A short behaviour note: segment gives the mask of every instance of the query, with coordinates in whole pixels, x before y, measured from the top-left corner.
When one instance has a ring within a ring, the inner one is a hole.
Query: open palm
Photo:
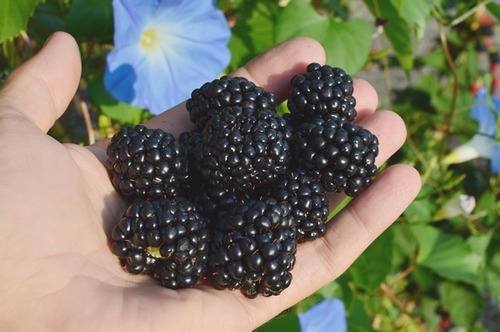
[[[203,283],[191,289],[173,290],[160,287],[148,277],[128,275],[108,247],[108,232],[126,206],[114,189],[104,166],[106,141],[91,146],[63,145],[45,134],[64,111],[75,92],[80,77],[80,61],[76,44],[66,33],[56,33],[39,53],[11,74],[0,91],[0,325],[8,331],[23,330],[99,331],[126,330],[190,330],[247,331],[255,328],[340,275],[369,244],[394,221],[414,197],[420,188],[419,176],[413,168],[403,165],[392,166],[379,175],[372,185],[329,223],[327,232],[323,238],[299,246],[291,286],[278,297],[248,299],[236,291],[218,291]],[[285,98],[290,79],[295,73],[303,73],[308,62],[324,62],[324,51],[317,42],[304,38],[298,38],[280,45],[258,57],[233,74],[246,77],[275,94],[281,102]],[[359,122],[378,136],[380,141],[379,165],[400,147],[405,137],[405,126],[397,115],[388,111],[374,111],[377,104],[376,92],[367,82],[355,80],[355,91]],[[146,123],[151,128],[162,128],[174,134],[191,129],[188,114],[182,104]],[[342,196],[331,196],[332,205],[338,204]]]

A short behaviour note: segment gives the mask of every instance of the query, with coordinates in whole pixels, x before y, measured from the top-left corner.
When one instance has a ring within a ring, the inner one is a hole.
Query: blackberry
[[[178,194],[180,186],[189,180],[187,152],[185,148],[177,142],[171,134],[160,129],[150,129],[141,124],[133,127],[124,128],[113,136],[107,148],[107,168],[112,176],[112,182],[117,191],[126,199],[130,200],[152,198],[169,198],[174,197]]]
[[[292,80],[292,87],[289,95],[288,106],[295,123],[300,123],[312,116],[324,114],[337,114],[342,121],[351,121],[355,118],[357,113],[355,109],[356,101],[352,95],[353,91],[353,80],[343,69],[326,65],[322,66],[317,63],[312,63],[307,66],[307,72],[302,75],[296,75]]]
[[[197,189],[199,182],[203,182],[201,176],[201,169],[199,163],[195,161],[195,148],[200,144],[202,137],[202,133],[197,130],[193,130],[189,132],[184,132],[180,134],[178,138],[178,142],[183,146],[186,151],[188,163],[188,169],[190,180],[188,183],[183,186],[182,194],[187,195],[191,195],[191,193]]]
[[[293,219],[290,213],[290,207],[286,204],[279,204],[275,199],[269,198],[261,200],[252,200],[234,205],[229,211],[220,214],[213,228],[211,247],[209,258],[210,279],[215,289],[240,289],[244,295],[250,298],[256,297],[259,293],[265,296],[278,295],[290,285],[292,277],[290,272],[295,264],[295,255],[297,243]]]
[[[244,108],[237,106],[226,108],[210,119],[202,133],[201,143],[194,149],[195,161],[200,165],[202,176],[213,186],[225,189],[235,188],[240,190],[253,189],[259,185],[273,181],[278,175],[287,171],[291,153],[289,142],[292,138],[292,134],[284,119],[273,110],[265,109],[257,111],[251,108]]]
[[[247,191],[242,191],[231,189],[223,189],[211,186],[209,183],[201,182],[194,194],[194,201],[200,209],[204,216],[212,221],[216,220],[218,215],[222,212],[228,211],[233,205],[249,201],[251,198],[251,193]]]
[[[208,82],[192,92],[191,97],[186,103],[186,107],[190,114],[190,118],[195,125],[197,129],[201,131],[212,116],[219,113],[223,108],[231,106],[239,106],[244,108],[261,109],[274,109],[276,106],[276,96],[242,77],[234,77],[224,76],[218,79]]]
[[[297,239],[299,243],[314,239],[324,234],[326,230],[326,223],[329,212],[329,202],[324,188],[320,182],[314,179],[304,170],[298,169],[282,175],[278,179],[278,180],[265,188],[262,195],[265,197],[274,197],[278,202],[290,204],[291,210],[291,215],[293,216],[296,228]]]
[[[112,230],[111,241],[112,252],[121,259],[125,269],[132,274],[147,274],[157,280],[165,287],[176,289],[193,286],[205,272],[208,253],[209,237],[206,220],[198,211],[195,205],[184,199],[178,197],[173,199],[165,199],[138,201],[128,207]]]
[[[318,116],[297,126],[294,136],[294,144],[296,161],[302,167],[307,170],[324,185],[326,190],[332,192],[344,192],[348,195],[355,196],[372,182],[372,178],[376,172],[375,158],[378,154],[378,138],[369,131],[351,122],[341,123],[333,116]]]

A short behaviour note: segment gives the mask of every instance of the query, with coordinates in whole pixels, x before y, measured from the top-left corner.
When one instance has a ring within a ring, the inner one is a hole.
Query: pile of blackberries
[[[277,113],[275,96],[244,78],[223,76],[194,90],[186,105],[195,129],[181,134],[178,138],[160,129],[149,129],[142,125],[122,129],[112,139],[107,150],[107,165],[114,187],[130,205],[112,230],[111,247],[129,273],[149,275],[164,286],[173,289],[193,286],[200,280],[207,280],[217,289],[240,289],[246,297],[278,295],[291,284],[297,243],[315,239],[325,233],[329,209],[327,192],[343,192],[354,197],[370,184],[377,169],[374,162],[378,152],[378,140],[371,132],[353,123],[356,113],[352,79],[342,69],[311,63],[305,74],[294,77],[288,101],[289,113],[282,116]]]

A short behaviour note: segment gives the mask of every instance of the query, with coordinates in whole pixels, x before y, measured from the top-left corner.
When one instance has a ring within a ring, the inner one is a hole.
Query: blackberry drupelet
[[[234,77],[224,76],[218,79],[208,82],[192,92],[191,97],[186,103],[186,107],[190,114],[190,118],[198,130],[202,130],[213,115],[217,114],[226,107],[233,106],[239,106],[244,108],[261,109],[274,109],[276,106],[276,96],[242,77]]]
[[[208,218],[212,222],[217,219],[217,216],[222,212],[228,211],[233,205],[249,201],[252,197],[252,193],[248,191],[243,191],[232,189],[223,189],[213,186],[206,182],[200,182],[198,186],[193,192],[193,201],[200,209],[204,216]]]
[[[326,223],[329,212],[329,202],[324,188],[320,182],[314,179],[304,170],[298,169],[282,175],[275,182],[263,189],[262,197],[271,197],[282,203],[288,203],[291,208],[291,214],[294,219],[298,243],[314,239],[324,234],[326,230]]]
[[[107,149],[107,168],[111,174],[114,187],[125,199],[130,200],[153,198],[171,198],[177,195],[181,185],[189,180],[187,152],[183,145],[178,143],[171,134],[160,129],[150,129],[141,124],[133,127],[124,128],[114,135]]]
[[[369,131],[351,122],[338,122],[335,117],[325,115],[312,118],[308,122],[304,122],[297,127],[294,134],[294,156],[301,167],[308,171],[324,185],[326,190],[332,192],[344,192],[348,195],[355,196],[372,182],[372,178],[376,172],[375,158],[378,154],[378,138]]]
[[[176,289],[193,286],[205,274],[208,253],[209,237],[206,220],[198,211],[195,205],[184,199],[179,197],[172,199],[146,200],[132,203],[123,214],[112,230],[111,243],[112,252],[121,259],[125,269],[132,274],[147,274],[157,280],[165,287]]]
[[[216,289],[240,289],[246,297],[253,298],[260,294],[265,296],[278,295],[290,285],[292,277],[290,272],[295,264],[295,255],[297,243],[293,219],[290,213],[290,207],[286,204],[279,204],[275,199],[269,198],[261,200],[252,200],[234,205],[229,211],[220,214],[212,232],[212,239],[209,256],[209,273],[212,284]]]
[[[256,187],[274,180],[278,175],[287,171],[289,162],[291,158],[291,149],[289,143],[292,137],[290,129],[284,119],[273,110],[265,109],[257,111],[251,108],[244,108],[236,106],[226,108],[210,119],[202,133],[201,143],[194,149],[195,159],[201,169],[202,176],[213,186],[225,189],[252,190]]]
[[[342,121],[352,121],[356,115],[355,105],[357,100],[352,96],[353,90],[353,80],[343,69],[326,65],[322,66],[317,63],[312,63],[307,66],[307,72],[302,75],[296,75],[292,80],[292,87],[289,94],[288,107],[296,124],[313,116],[324,114],[337,114]]]
[[[202,133],[196,129],[188,132],[183,132],[178,136],[178,141],[183,147],[185,149],[188,162],[188,172],[190,180],[187,184],[183,185],[181,195],[184,195],[185,197],[192,196],[192,192],[196,190],[200,182],[203,182],[201,178],[201,169],[199,164],[195,160],[195,148],[200,144],[202,137]]]

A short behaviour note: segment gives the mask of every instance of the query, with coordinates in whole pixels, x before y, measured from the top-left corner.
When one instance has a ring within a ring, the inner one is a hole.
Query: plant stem
[[[441,143],[438,152],[438,162],[441,173],[443,173],[442,165],[441,160],[443,156],[447,140],[450,133],[451,126],[453,118],[456,112],[458,96],[459,91],[458,74],[454,61],[452,57],[449,49],[444,26],[442,23],[439,23],[440,38],[444,53],[445,53],[446,59],[452,73],[453,86],[452,99],[449,113],[445,120],[443,131],[443,135]]]
[[[449,27],[453,27],[461,23],[471,16],[475,14],[478,11],[484,9],[484,7],[492,0],[487,0],[485,1],[480,3],[475,6],[463,14],[453,20],[448,24],[446,25]]]
[[[415,326],[417,326],[419,330],[420,331],[424,331],[415,320],[413,316],[409,313],[404,304],[393,292],[389,285],[385,283],[381,283],[380,287],[386,297],[387,296],[401,311],[401,312],[408,316],[411,320],[415,322]]]

